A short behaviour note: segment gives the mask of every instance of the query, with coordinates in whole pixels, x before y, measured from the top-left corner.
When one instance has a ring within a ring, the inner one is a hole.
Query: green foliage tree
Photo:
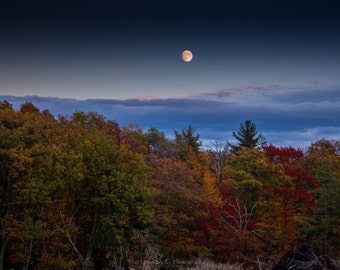
[[[22,104],[20,111],[16,111],[7,103],[0,103],[0,156],[1,210],[0,214],[1,252],[1,269],[5,253],[8,261],[17,268],[28,269],[33,265],[39,269],[86,269],[111,265],[115,258],[124,255],[127,263],[126,252],[132,249],[130,240],[134,235],[151,228],[154,220],[152,205],[153,192],[148,183],[151,171],[144,161],[145,147],[141,131],[125,127],[123,135],[113,122],[107,121],[101,116],[94,113],[75,113],[74,118],[68,119],[61,117],[57,121],[47,111],[41,112],[32,103]]]
[[[85,168],[85,179],[79,192],[82,196],[81,208],[77,210],[76,221],[85,229],[82,237],[87,244],[81,255],[83,261],[87,263],[86,256],[95,252],[97,262],[101,262],[103,267],[117,261],[120,256],[124,258],[121,266],[127,266],[127,251],[131,249],[130,240],[136,233],[151,228],[153,223],[153,210],[150,205],[154,193],[148,184],[148,180],[151,174],[151,169],[146,165],[143,154],[145,146],[139,130],[125,128],[122,132],[121,142],[117,145],[117,139],[107,128],[102,128],[106,121],[100,116],[95,117],[92,113],[81,117],[87,131],[83,140],[79,143],[78,150],[82,155]],[[100,122],[100,129],[96,128]]]
[[[314,244],[324,253],[332,257],[336,257],[340,256],[340,241],[339,243],[340,235],[340,215],[339,211],[340,207],[340,201],[339,197],[340,191],[340,166],[339,145],[339,141],[331,141],[323,139],[313,143],[309,148],[305,160],[306,161],[305,165],[308,170],[315,174],[319,186],[313,191],[316,196],[316,208],[315,212],[316,218],[314,226],[311,230],[311,237]]]
[[[152,153],[160,157],[173,157],[177,155],[178,153],[175,143],[171,140],[166,137],[165,133],[160,131],[157,128],[153,127],[149,128],[145,135],[146,136],[146,140],[149,148],[149,153]]]
[[[56,211],[56,202],[66,201],[67,196],[82,176],[82,169],[80,156],[70,149],[67,144],[67,137],[58,122],[46,110],[42,113],[31,103],[22,104],[20,111],[14,111],[8,104],[4,103],[0,110],[0,142],[1,198],[2,209],[0,218],[2,243],[2,259],[6,248],[10,255],[9,260],[18,268],[27,269],[32,265],[45,268],[44,259],[49,257],[50,267],[56,266],[61,262],[66,266],[72,264],[72,259],[66,249],[60,245],[56,245],[54,250],[46,248],[51,238],[56,238],[57,233],[54,226],[49,221]],[[62,238],[58,238],[58,243],[62,242]]]
[[[236,256],[244,258],[254,256],[254,250],[260,255],[263,248],[258,237],[263,236],[267,232],[262,232],[257,228],[256,223],[263,213],[260,210],[260,206],[272,200],[272,196],[269,192],[271,186],[279,185],[279,179],[275,176],[275,172],[281,169],[276,166],[272,166],[266,159],[263,153],[259,149],[253,148],[242,148],[238,154],[230,157],[224,170],[225,177],[220,185],[224,200],[224,205],[221,217],[225,223],[233,232],[233,237],[236,237],[237,249]],[[274,211],[268,208],[267,211]]]
[[[238,144],[236,145],[229,144],[233,152],[237,152],[239,150],[244,147],[247,148],[254,148],[265,144],[265,139],[262,135],[262,134],[257,132],[256,125],[250,120],[245,120],[244,123],[241,123],[240,128],[238,132],[231,132],[234,137],[238,142]]]

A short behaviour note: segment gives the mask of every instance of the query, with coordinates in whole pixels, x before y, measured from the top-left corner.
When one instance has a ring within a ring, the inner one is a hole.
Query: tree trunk
[[[23,266],[23,270],[28,270],[29,268],[29,264],[31,259],[33,248],[34,243],[33,239],[30,239],[28,242],[28,254],[27,254],[25,262]]]
[[[11,237],[8,235],[7,235],[3,237],[2,240],[0,252],[0,270],[3,270],[4,268],[4,256],[6,247],[9,242]]]

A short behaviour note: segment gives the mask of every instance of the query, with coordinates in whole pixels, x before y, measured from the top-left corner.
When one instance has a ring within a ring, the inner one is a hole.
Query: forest
[[[266,144],[264,136],[256,130],[256,125],[250,120],[245,120],[233,135],[238,143],[234,145],[217,140],[211,147],[203,147],[199,136],[191,125],[176,132],[171,139],[154,126],[144,131],[136,125],[123,126],[96,113],[75,112],[72,116],[54,116],[47,110],[41,111],[29,101],[16,110],[6,101],[1,101],[0,109],[0,269],[116,269],[123,268],[146,269],[173,269],[205,259],[218,263],[244,263],[258,261],[271,265],[296,245],[307,243],[324,255],[334,260],[340,260],[340,141],[322,138],[303,150],[291,147],[278,147]]]

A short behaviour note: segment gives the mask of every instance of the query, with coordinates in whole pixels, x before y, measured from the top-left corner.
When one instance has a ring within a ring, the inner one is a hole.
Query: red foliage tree
[[[280,225],[281,227],[281,232],[287,236],[276,244],[278,245],[274,246],[273,252],[285,252],[299,241],[301,241],[305,235],[302,233],[301,229],[307,229],[310,225],[312,220],[311,215],[313,213],[315,197],[313,190],[317,187],[317,183],[314,174],[308,173],[303,166],[303,161],[304,155],[301,150],[290,147],[280,147],[280,148],[270,145],[263,148],[263,149],[270,162],[277,164],[281,164],[284,170],[284,174],[287,178],[289,184],[279,186],[274,188],[273,191],[276,197],[275,214],[273,221],[277,223],[277,232]]]

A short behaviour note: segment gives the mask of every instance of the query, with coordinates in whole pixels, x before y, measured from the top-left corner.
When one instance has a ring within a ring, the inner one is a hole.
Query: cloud
[[[157,95],[147,95],[143,96],[137,96],[137,99],[143,100],[147,100],[160,99],[161,97]]]
[[[319,79],[313,79],[315,80],[296,82],[290,82],[283,80],[278,81],[277,83],[267,84],[239,85],[228,87],[214,91],[204,92],[194,95],[188,95],[183,97],[186,98],[208,99],[217,100],[221,100],[236,101],[242,103],[251,101],[252,102],[273,102],[277,101],[282,102],[293,102],[297,103],[309,101],[317,101],[324,100],[329,101],[340,100],[340,85],[331,85],[327,86],[322,84]]]
[[[281,142],[281,145],[288,146],[297,146],[297,141],[299,142],[298,146],[303,149],[305,149],[317,140],[324,138],[331,140],[340,140],[340,127],[317,127],[315,128],[298,130],[294,130],[282,133],[283,132],[277,132],[273,131],[267,132],[267,138],[275,138],[275,141]],[[273,143],[272,141],[268,140],[267,143]]]
[[[93,111],[106,117],[106,119],[115,120],[123,126],[133,123],[138,125],[145,130],[151,127],[156,127],[160,130],[165,132],[168,136],[172,136],[174,130],[180,130],[191,124],[200,135],[202,140],[206,142],[217,140],[233,140],[232,132],[238,130],[241,122],[247,119],[252,120],[257,126],[258,131],[262,133],[268,142],[278,146],[287,146],[304,147],[310,143],[322,138],[333,139],[340,138],[340,124],[338,118],[340,114],[340,98],[334,98],[333,101],[328,100],[314,101],[315,97],[311,101],[297,102],[288,102],[288,98],[280,102],[274,101],[266,103],[226,101],[184,98],[180,99],[132,99],[122,100],[94,99],[82,100],[32,96],[23,97],[5,96],[0,96],[0,100],[8,100],[17,110],[23,102],[30,101],[42,110],[47,109],[54,115],[70,115],[77,111],[89,112]],[[330,95],[333,91],[326,92]]]
[[[222,99],[229,98],[236,95],[243,94],[241,95],[248,94],[261,92],[272,91],[276,91],[288,88],[285,86],[281,86],[277,84],[273,84],[269,85],[238,85],[221,89],[215,91],[207,92],[203,92],[196,95],[187,96],[185,97],[198,98],[203,98]]]

